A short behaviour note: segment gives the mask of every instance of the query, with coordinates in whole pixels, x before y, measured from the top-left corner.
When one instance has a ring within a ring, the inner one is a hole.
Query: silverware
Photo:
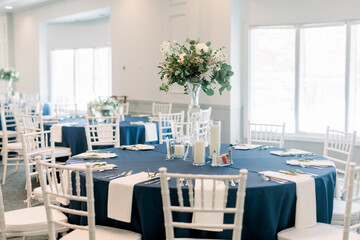
[[[302,174],[313,176],[319,176],[316,174],[311,173],[307,172],[304,172],[299,169],[296,169],[296,171]]]
[[[229,180],[231,186],[234,187],[236,186],[234,179],[230,179],[232,180]]]
[[[160,182],[160,178],[158,177],[154,178],[156,179],[152,179],[144,183],[144,184],[149,185],[147,184],[152,184],[158,182]]]
[[[123,172],[120,174],[108,177],[106,178],[109,179],[113,179],[121,177],[125,175],[126,173],[127,172]]]
[[[127,172],[126,175],[126,176],[130,176],[133,172],[133,170],[131,170]]]

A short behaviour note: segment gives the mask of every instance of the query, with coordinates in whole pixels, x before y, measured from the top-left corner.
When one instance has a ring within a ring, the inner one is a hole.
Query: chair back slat
[[[60,165],[43,161],[42,161],[40,157],[36,157],[36,164],[39,174],[42,191],[44,195],[44,202],[48,220],[49,232],[49,240],[56,240],[55,227],[55,223],[73,229],[79,229],[89,231],[88,239],[95,240],[95,210],[94,205],[93,182],[91,164],[86,164],[86,166],[66,165]],[[85,216],[87,219],[87,225],[85,226],[67,223],[59,223],[55,221],[51,211],[55,209],[72,215]],[[76,210],[54,204],[49,201],[51,196],[62,199],[62,201],[68,204],[70,200],[81,202],[85,202],[87,206],[86,210]],[[59,179],[68,181],[64,183],[59,183],[57,178],[52,176],[57,172],[58,172],[64,176]],[[80,181],[80,175],[84,175],[84,181]],[[74,175],[75,182],[72,181],[72,176]],[[81,191],[82,186],[84,186],[85,191]],[[74,183],[76,187],[71,187]],[[47,185],[53,186],[48,188]],[[75,192],[72,191],[74,188]]]
[[[180,228],[197,229],[201,228],[214,229],[229,229],[233,230],[233,235],[232,239],[241,239],[242,220],[244,205],[245,191],[247,174],[247,170],[240,170],[240,175],[199,175],[187,174],[167,173],[167,168],[160,168],[161,189],[165,223],[166,239],[174,239],[174,228]],[[234,223],[209,223],[205,221],[204,223],[178,221],[174,219],[172,213],[174,212],[181,212],[190,213],[197,214],[201,213],[222,214],[228,213],[234,215]],[[239,183],[236,190],[236,203],[234,207],[227,206],[229,195],[229,180],[235,180]],[[169,177],[176,180],[178,205],[172,205],[170,198],[170,194],[168,180]],[[182,187],[188,189],[189,197],[189,204],[184,205],[181,203],[187,203],[187,199],[183,200]],[[180,183],[186,181],[185,186]],[[212,200],[208,199],[209,196]],[[223,193],[223,195],[217,195]]]
[[[278,147],[283,148],[284,146],[285,122],[281,125],[273,124],[268,124],[252,123],[248,120],[247,129],[247,140],[248,144],[259,143],[263,144],[265,143],[278,146]]]
[[[86,133],[87,140],[88,146],[88,150],[93,150],[93,146],[99,146],[112,145],[115,147],[120,147],[120,119],[118,115],[114,116],[106,117],[86,117],[85,129]]]
[[[152,115],[155,116],[159,115],[159,113],[166,114],[170,114],[172,111],[172,103],[165,104],[159,103],[153,103],[152,106]]]

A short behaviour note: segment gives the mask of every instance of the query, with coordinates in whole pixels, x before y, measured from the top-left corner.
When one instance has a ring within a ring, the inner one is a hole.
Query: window
[[[251,34],[251,90],[251,95],[250,108],[252,120],[258,122],[265,119],[269,122],[280,123],[284,122],[288,123],[287,128],[294,131],[294,104],[295,82],[294,78],[295,54],[295,28],[283,28],[274,29],[254,29]],[[268,104],[271,103],[271,108]]]
[[[255,27],[250,29],[251,39],[250,44],[249,113],[249,119],[254,122],[286,123],[286,133],[307,134],[325,133],[327,125],[335,129],[349,131],[360,130],[360,40],[360,25],[348,23],[337,23],[324,25],[301,25],[265,27]]]
[[[327,126],[331,126],[334,129],[345,130],[345,52],[346,30],[344,25],[341,26],[315,27],[305,28],[301,29],[301,48],[300,55],[301,59],[300,72],[299,118],[299,132],[321,133],[325,132]]]
[[[53,50],[51,53],[51,97],[53,102],[77,105],[78,110],[85,111],[87,107],[88,102],[96,98],[111,95],[111,72],[110,51],[110,47],[105,47],[101,48],[91,48],[69,49],[63,49]]]

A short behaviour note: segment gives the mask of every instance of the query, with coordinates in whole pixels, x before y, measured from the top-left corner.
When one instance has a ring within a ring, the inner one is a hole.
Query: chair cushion
[[[38,187],[33,190],[33,198],[39,200],[37,201],[43,202],[44,200],[43,201],[43,196],[41,187]],[[54,204],[60,203],[57,200],[56,196],[52,195],[50,195],[50,202]],[[47,187],[48,188],[49,188],[48,184]]]
[[[17,132],[12,130],[7,130],[7,133],[8,137],[16,137],[17,136]],[[3,135],[3,131],[1,129],[0,131],[0,137],[4,136]]]
[[[10,150],[22,150],[22,143],[20,142],[13,142],[15,143],[10,143],[7,145],[7,149]]]
[[[38,207],[25,208],[6,212],[5,214],[6,232],[18,232],[39,231],[47,231],[48,229],[47,218],[45,208],[44,206],[36,206]],[[59,221],[63,222],[67,222],[67,218],[66,215],[59,211],[53,209],[53,214],[55,218]]]
[[[96,239],[107,240],[121,239],[122,240],[141,240],[142,237],[141,234],[121,229],[96,225],[96,229],[95,233],[96,235]],[[88,232],[89,231],[81,230],[77,229],[68,234],[64,236],[61,240],[87,240],[89,239]]]
[[[331,224],[342,225],[344,224],[344,219],[346,202],[342,200],[338,199],[334,199],[333,215],[332,218]],[[354,224],[358,222],[360,222],[360,214],[358,213],[356,214],[352,214],[351,217],[351,223],[349,224]],[[355,202],[353,202],[351,211],[352,213],[360,211],[360,204]]]
[[[71,148],[65,147],[55,147],[55,157],[60,157],[71,156],[72,152],[71,154]]]
[[[342,239],[343,233],[343,228],[337,226],[321,223],[317,223],[316,226],[309,228],[292,228],[286,229],[278,233],[278,240],[338,240]],[[350,232],[349,236],[349,240],[360,240],[360,236],[354,232]]]

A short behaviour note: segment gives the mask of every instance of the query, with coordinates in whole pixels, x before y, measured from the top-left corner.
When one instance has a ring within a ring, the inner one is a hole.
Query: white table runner
[[[220,212],[220,213],[196,212],[193,216],[192,222],[198,224],[222,224],[223,222],[224,214]],[[204,180],[204,208],[212,208],[213,184],[214,180]],[[225,185],[223,181],[216,181],[216,185],[215,192],[216,190],[215,199],[215,208],[223,208],[224,203]],[[195,201],[195,207],[201,207],[201,180],[196,178],[195,183],[195,191],[194,189],[195,195],[194,197]],[[200,230],[213,231],[223,231],[223,229],[213,228],[199,228]]]
[[[132,204],[133,196],[133,189],[135,184],[148,180],[148,173],[140,172],[141,173],[134,174],[129,176],[123,177],[110,181],[109,185],[108,200],[108,217],[116,220],[130,223],[131,221]]]
[[[145,129],[145,141],[148,142],[158,141],[157,131],[156,124],[154,123],[146,123],[142,121],[137,121],[139,122],[131,122],[131,124],[136,125],[144,125]]]
[[[316,208],[316,202],[315,181],[311,176],[303,174],[293,175],[283,174],[278,172],[270,171],[265,171],[260,173],[270,177],[274,177],[297,183],[296,184],[296,195],[297,199],[296,204],[296,209],[295,228],[301,228],[312,227],[316,225],[317,221]]]
[[[76,122],[67,122],[65,123],[60,123],[54,124],[53,123],[52,128],[54,132],[54,141],[60,143],[62,142],[62,127],[65,126],[70,126],[75,125],[78,123]]]

